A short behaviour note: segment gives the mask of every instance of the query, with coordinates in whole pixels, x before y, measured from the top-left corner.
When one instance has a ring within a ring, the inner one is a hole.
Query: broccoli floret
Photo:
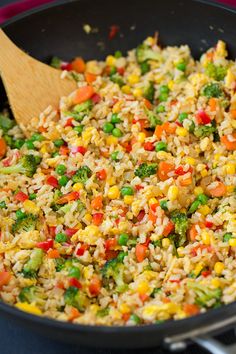
[[[154,128],[158,125],[161,125],[162,123],[162,122],[154,112],[149,110],[146,108],[145,107],[145,112],[150,123],[150,128]]]
[[[199,138],[210,136],[212,134],[216,132],[216,127],[215,127],[211,125],[207,126],[208,125],[202,125],[197,127],[196,127],[194,131],[194,135]]]
[[[212,63],[209,63],[206,68],[206,74],[210,77],[217,81],[223,80],[226,75],[227,71],[227,67],[224,67],[220,65],[216,65]]]
[[[210,98],[213,97],[218,98],[224,95],[224,94],[219,84],[217,83],[210,83],[210,84],[205,85],[202,91],[202,95],[208,97],[206,98]]]
[[[102,317],[102,318],[109,315],[109,308],[107,307],[108,308],[104,308],[97,311],[96,316],[98,317]]]
[[[110,79],[111,81],[119,85],[120,87],[124,85],[125,83],[121,75],[120,75],[116,73],[112,75],[111,74]]]
[[[144,88],[143,93],[143,97],[144,97],[150,101],[151,102],[153,102],[154,98],[155,91],[154,86],[154,84],[151,80],[148,85]]]
[[[74,176],[73,174],[72,181],[75,183],[79,182],[80,183],[85,184],[87,180],[91,177],[92,173],[92,172],[88,166],[81,166],[76,172]]]
[[[22,218],[18,218],[12,226],[12,231],[15,235],[15,233],[19,233],[24,231],[26,232],[35,230],[38,218],[35,215],[31,214],[27,214]]]
[[[16,165],[14,165],[6,167],[0,167],[0,173],[5,174],[10,174],[19,173],[24,174],[29,177],[32,177],[35,173],[37,168],[38,162],[35,156],[33,155],[26,155],[22,157]]]
[[[30,258],[26,263],[23,268],[23,271],[22,271],[25,278],[35,278],[37,275],[37,273],[42,263],[43,259],[43,250],[39,248],[37,248],[33,250],[30,256]]]
[[[136,49],[136,56],[138,63],[142,63],[148,60],[160,61],[160,54],[156,52],[150,47],[144,44],[140,44]]]
[[[178,236],[178,240],[175,240],[176,244],[177,247],[182,246],[186,241],[186,234],[188,227],[188,218],[186,214],[178,211],[175,211],[171,213],[171,220],[174,222],[175,226],[175,232]]]
[[[124,266],[122,262],[117,258],[116,258],[106,262],[104,266],[101,271],[105,284],[108,284],[109,279],[113,279],[116,284],[116,291],[118,292],[122,292],[127,288],[127,284],[125,284],[124,279]]]
[[[10,119],[8,116],[1,114],[0,115],[0,129],[2,129],[4,133],[5,133],[13,127],[15,123],[14,120]]]
[[[222,294],[222,290],[219,288],[213,289],[208,286],[204,284],[200,284],[196,282],[190,281],[187,284],[188,288],[193,290],[194,291],[196,296],[195,299],[195,303],[200,306],[203,307],[211,307],[217,304],[219,304]],[[214,300],[216,300],[215,301],[214,305],[210,304],[209,306],[208,302]]]
[[[137,168],[134,173],[136,177],[137,176],[141,178],[150,177],[152,175],[156,174],[157,170],[157,163],[148,164],[146,163],[141,163],[138,168]]]
[[[77,287],[71,286],[67,288],[64,294],[64,300],[66,304],[72,306],[76,308],[80,311],[83,312],[85,309],[87,301],[87,299],[84,293],[80,291]]]
[[[55,56],[53,57],[52,58],[50,64],[50,66],[55,67],[53,68],[59,69],[61,68],[62,60],[59,58]]]

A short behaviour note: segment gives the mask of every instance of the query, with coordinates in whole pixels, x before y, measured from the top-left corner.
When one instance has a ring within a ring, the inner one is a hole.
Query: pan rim
[[[125,335],[151,332],[158,331],[162,333],[161,338],[162,339],[166,337],[170,334],[182,333],[185,328],[190,330],[213,324],[219,318],[223,320],[230,317],[230,313],[232,315],[236,314],[236,301],[216,309],[212,309],[199,315],[177,320],[168,321],[160,324],[150,324],[139,326],[135,325],[129,326],[123,326],[91,325],[71,323],[31,314],[20,310],[15,307],[1,301],[0,302],[0,312],[7,314],[13,317],[16,317],[20,320],[48,327],[48,328],[66,331],[70,332],[75,331],[82,333],[107,334],[125,334]],[[39,12],[45,11],[51,8],[57,7],[68,4],[78,2],[78,0],[60,0],[60,1],[49,3],[27,11],[22,14],[19,14],[4,22],[0,27],[4,29],[13,24]],[[236,15],[236,9],[231,6],[219,3],[213,2],[213,0],[191,0],[191,1],[200,3],[204,5],[208,5],[228,11]]]

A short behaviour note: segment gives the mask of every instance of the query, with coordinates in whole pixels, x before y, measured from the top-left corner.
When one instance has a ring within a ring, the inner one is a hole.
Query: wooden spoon
[[[76,84],[73,80],[65,79],[61,79],[61,71],[51,67],[31,57],[20,49],[8,38],[4,32],[0,28],[0,73],[5,87],[12,111],[17,122],[19,124],[26,136],[28,136],[30,132],[30,119],[39,117],[39,114],[45,110],[50,105],[54,108],[58,108],[60,97],[67,95],[76,89]]]

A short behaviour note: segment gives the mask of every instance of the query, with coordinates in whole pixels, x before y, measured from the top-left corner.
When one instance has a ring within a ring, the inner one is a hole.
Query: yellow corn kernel
[[[130,307],[126,304],[124,303],[120,305],[119,309],[122,314],[129,313],[130,311]]]
[[[219,278],[213,278],[211,281],[211,285],[216,288],[220,288],[221,286],[221,282]]]
[[[172,79],[170,82],[169,80],[168,87],[171,91],[172,90],[174,86],[174,82]]]
[[[121,91],[125,94],[129,94],[131,91],[131,89],[129,85],[124,85],[121,87]]]
[[[85,129],[82,133],[82,140],[85,145],[87,145],[90,141],[93,135],[96,130],[94,127],[89,127]]]
[[[220,262],[216,262],[214,266],[214,270],[217,275],[221,275],[224,269],[225,268],[224,263]]]
[[[132,74],[128,76],[128,82],[132,85],[138,83],[140,79],[138,75]]]
[[[25,302],[17,302],[15,306],[19,309],[26,312],[36,315],[41,315],[42,313],[42,311],[36,306],[32,304],[29,304]]]
[[[28,213],[34,214],[38,214],[40,210],[40,209],[33,201],[27,200],[23,202],[23,204],[24,210]]]
[[[203,169],[200,173],[202,177],[206,177],[208,175],[208,171],[205,169]]]
[[[134,199],[134,196],[130,195],[125,195],[124,198],[124,203],[128,205],[131,205]]]
[[[211,210],[207,205],[203,205],[198,208],[198,212],[204,216],[205,216],[209,214],[210,214]]]
[[[120,195],[120,191],[118,187],[117,186],[113,186],[108,190],[108,194],[107,194],[109,199],[118,199]]]
[[[168,248],[170,246],[171,242],[168,238],[163,238],[162,240],[162,244],[163,248]]]
[[[227,163],[225,167],[227,175],[228,174],[235,174],[236,169],[234,164],[232,163]]]
[[[91,306],[90,304],[90,311],[94,314],[96,315],[97,311],[101,308],[96,304],[92,304]]]
[[[133,91],[133,95],[137,98],[142,96],[143,93],[141,88],[135,88]]]
[[[107,181],[109,185],[113,185],[117,182],[116,181],[115,177],[112,177],[107,180]]]
[[[91,222],[92,220],[92,215],[88,213],[85,214],[83,219],[87,222]]]
[[[152,204],[157,204],[158,202],[159,201],[155,198],[150,198],[148,204],[149,202],[149,206],[154,205]]]
[[[197,196],[200,194],[204,193],[203,188],[199,186],[197,187],[195,187],[194,190],[194,195]]]
[[[123,102],[119,101],[118,102],[117,101],[113,107],[112,111],[114,112],[112,113],[116,113],[120,112],[122,103]]]
[[[190,165],[195,165],[196,164],[196,160],[194,158],[190,157],[186,157],[185,162]]]
[[[116,62],[116,58],[114,56],[110,55],[109,54],[106,58],[106,64],[109,66],[114,66]]]
[[[149,306],[145,306],[144,310],[143,308],[143,313],[142,313],[144,318],[146,319],[150,319],[156,316],[158,312],[159,308],[157,305],[147,305]]]
[[[201,239],[202,237],[203,244],[208,245],[210,245],[211,241],[210,240],[210,236],[208,232],[204,230],[203,230],[201,234]]]
[[[143,143],[145,141],[146,135],[144,132],[141,132],[139,133],[137,138],[138,142]]]
[[[220,39],[217,43],[216,48],[216,54],[222,57],[226,57],[228,53],[227,52],[226,47],[226,43],[221,40]]]
[[[164,151],[159,151],[158,153],[157,151],[156,157],[161,160],[163,160],[168,159],[171,155],[171,154]]]
[[[139,283],[137,287],[137,292],[140,294],[145,294],[149,292],[150,290],[150,288],[148,282],[144,281],[143,281],[139,282]]]
[[[44,154],[48,152],[47,145],[45,144],[41,147],[40,151],[43,155]]]
[[[204,267],[205,266],[201,263],[198,263],[195,268],[194,270],[194,274],[197,276],[198,276]]]
[[[229,246],[234,247],[236,247],[236,238],[231,238],[228,243],[229,243]]]
[[[79,183],[75,183],[72,188],[74,192],[75,191],[81,191],[79,190],[83,189],[83,184],[78,182]]]
[[[227,192],[229,193],[233,193],[234,191],[235,186],[234,185],[231,185],[227,186]]]
[[[215,161],[219,161],[219,160],[221,156],[222,155],[218,153],[214,155],[214,159]]]
[[[168,191],[167,196],[170,201],[173,201],[177,199],[179,192],[179,190],[177,186],[170,186]]]
[[[178,136],[185,137],[189,134],[188,133],[187,129],[186,129],[182,127],[178,127],[176,130],[176,133]]]
[[[177,250],[177,252],[179,257],[183,257],[184,255],[184,247],[180,246],[182,247],[178,247]]]
[[[78,222],[75,227],[77,229],[81,229],[82,228],[82,224],[79,222]]]
[[[115,137],[111,135],[107,137],[106,140],[106,144],[110,146],[113,145],[117,145],[118,143],[118,138]]]

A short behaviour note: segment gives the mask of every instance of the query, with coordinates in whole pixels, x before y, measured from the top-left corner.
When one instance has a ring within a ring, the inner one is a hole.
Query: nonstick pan
[[[2,26],[7,34],[15,43],[33,56],[44,61],[55,55],[67,60],[71,59],[77,55],[81,55],[86,59],[96,58],[101,59],[118,49],[123,52],[138,45],[144,38],[158,30],[162,45],[172,45],[189,44],[195,57],[199,57],[201,53],[221,39],[227,42],[231,58],[236,56],[236,11],[205,1],[177,0],[167,0],[163,1],[153,0],[121,0],[117,2],[109,0],[79,0],[61,2],[32,11],[22,16],[17,17]],[[207,348],[213,353],[221,354],[226,353],[236,353],[236,347],[227,348],[211,339],[211,333],[222,332],[236,324],[236,302],[191,318],[177,321],[170,321],[157,325],[148,325],[137,327],[116,327],[77,325],[34,316],[20,311],[0,302],[1,315],[7,320],[16,322],[27,328],[57,339],[88,346],[119,348],[125,348],[152,347],[160,345],[166,345],[173,350],[184,348],[190,341],[194,341]],[[119,31],[113,40],[108,40],[108,33],[113,24],[119,26]],[[93,28],[98,28],[97,32],[88,35],[82,27],[87,23]],[[3,88],[0,94],[2,103],[4,99]]]

